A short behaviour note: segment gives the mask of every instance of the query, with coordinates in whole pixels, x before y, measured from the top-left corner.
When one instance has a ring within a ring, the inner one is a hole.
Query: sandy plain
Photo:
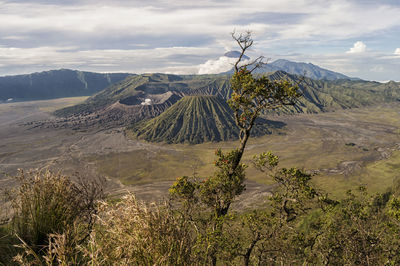
[[[38,127],[34,121],[52,121],[53,117],[51,112],[59,108],[83,101],[84,97],[38,101],[0,104],[0,188],[9,188],[16,185],[13,177],[19,169],[43,169],[48,168],[69,175],[77,174],[88,178],[107,177],[107,189],[110,194],[117,196],[130,191],[134,193],[140,198],[148,201],[159,200],[167,195],[169,187],[178,176],[195,174],[199,176],[206,176],[213,173],[214,150],[218,148],[227,149],[233,148],[237,145],[236,141],[220,143],[206,143],[197,145],[179,144],[148,143],[127,137],[123,128],[102,129],[101,124],[94,128],[62,128]],[[270,135],[252,139],[249,143],[244,161],[250,166],[247,171],[248,182],[245,194],[240,197],[235,206],[240,208],[262,203],[271,190],[271,178],[251,167],[251,157],[261,152],[270,150],[280,156],[282,166],[304,168],[315,174],[314,181],[320,188],[338,197],[348,189],[363,184],[368,185],[371,192],[382,192],[392,185],[394,180],[400,177],[400,103],[378,106],[344,110],[328,113],[272,117],[272,120],[282,121],[287,125],[283,130]]]

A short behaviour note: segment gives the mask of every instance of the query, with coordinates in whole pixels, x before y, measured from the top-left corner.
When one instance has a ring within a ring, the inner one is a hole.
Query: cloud
[[[396,55],[400,55],[400,48],[397,48],[394,53]]]
[[[357,41],[351,49],[350,47],[350,50],[345,53],[364,53],[366,51],[366,47],[368,47],[361,41]]]
[[[237,58],[233,58],[224,56],[222,56],[218,58],[220,59],[214,60],[209,60],[199,66],[199,69],[198,74],[216,74],[229,71],[231,69],[232,69],[234,63],[236,62]]]
[[[381,52],[371,51],[372,52],[365,53],[360,56],[350,56],[347,54],[341,52],[335,53],[318,53],[313,55],[300,53],[291,55],[278,54],[273,56],[275,58],[284,58],[292,61],[305,62],[310,62],[321,67],[344,74],[351,77],[357,77],[362,79],[379,81],[386,80],[399,80],[400,66],[400,61],[398,56],[394,56],[391,52],[390,54]]]
[[[5,36],[1,38],[4,40],[23,40],[27,38],[26,36],[17,36],[9,35],[11,36]]]
[[[229,35],[233,31],[252,30],[256,45],[248,52],[269,57],[273,54],[281,54],[276,59],[295,53],[305,55],[303,61],[318,63],[321,55],[334,54],[328,63],[340,65],[343,59],[339,54],[351,61],[339,69],[357,72],[359,62],[357,58],[344,53],[350,40],[364,40],[376,50],[388,51],[387,60],[398,60],[400,54],[398,50],[393,54],[392,43],[400,43],[400,3],[394,0],[371,1],[355,0],[339,0],[335,1],[317,0],[296,1],[292,0],[269,1],[261,0],[146,0],[0,0],[0,49],[0,75],[51,69],[63,67],[94,71],[126,71],[138,73],[149,72],[196,73],[209,73],[230,70],[230,61],[218,57],[226,51],[238,48]],[[353,53],[367,49],[360,46],[354,46],[347,53]],[[383,62],[374,62],[369,65],[368,69]],[[70,50],[60,50],[63,46],[75,48]],[[205,61],[210,58],[218,58],[214,60]]]
[[[62,46],[47,46],[31,48],[0,47],[0,73],[7,74],[22,74],[45,70],[63,68],[79,69],[80,70],[104,72],[127,72],[134,73],[157,72],[188,74],[194,74],[198,72],[198,65],[202,63],[207,55],[211,53],[210,48],[182,47],[158,48],[134,50],[136,49],[109,49],[83,50],[75,51],[76,47]]]
[[[370,69],[370,71],[375,72],[384,72],[385,70],[384,66],[380,66],[382,65],[378,66],[375,66]]]

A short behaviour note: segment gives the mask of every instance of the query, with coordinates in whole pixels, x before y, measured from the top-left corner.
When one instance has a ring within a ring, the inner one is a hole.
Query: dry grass
[[[48,171],[38,171],[34,170],[26,172],[20,170],[18,175],[15,177],[19,183],[19,187],[8,192],[8,198],[12,203],[12,209],[11,232],[17,236],[25,253],[18,256],[18,261],[23,264],[34,262],[38,262],[38,258],[50,248],[49,236],[52,234],[63,234],[73,228],[75,228],[75,224],[79,223],[81,230],[80,236],[81,240],[85,239],[92,229],[94,223],[93,216],[97,213],[96,202],[104,197],[102,185],[101,181],[88,181],[80,179],[78,183],[72,182],[70,178],[66,176]]]

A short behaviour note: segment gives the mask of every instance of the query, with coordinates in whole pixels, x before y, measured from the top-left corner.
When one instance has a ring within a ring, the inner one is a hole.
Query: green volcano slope
[[[181,143],[187,143],[196,144],[209,141],[213,142],[231,140],[237,139],[239,130],[235,123],[232,111],[224,99],[214,96],[186,96],[166,110],[164,113],[150,120],[140,122],[127,129],[137,138],[152,142]],[[268,126],[266,120],[258,120],[254,131],[254,135],[262,135],[272,132],[267,128],[272,127],[283,127],[284,123],[275,122],[275,124]]]

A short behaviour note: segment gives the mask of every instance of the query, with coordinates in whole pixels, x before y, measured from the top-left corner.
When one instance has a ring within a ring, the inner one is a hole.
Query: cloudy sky
[[[281,58],[296,61],[310,62],[344,74],[370,80],[400,80],[400,1],[396,0],[278,0],[115,0],[0,0],[0,75],[19,74],[52,69],[67,68],[103,72],[125,72],[208,73],[222,71],[229,67],[229,60],[221,56],[227,51],[237,49],[230,35],[233,30],[239,31],[252,30],[255,46],[248,56],[264,55],[272,61]]]

